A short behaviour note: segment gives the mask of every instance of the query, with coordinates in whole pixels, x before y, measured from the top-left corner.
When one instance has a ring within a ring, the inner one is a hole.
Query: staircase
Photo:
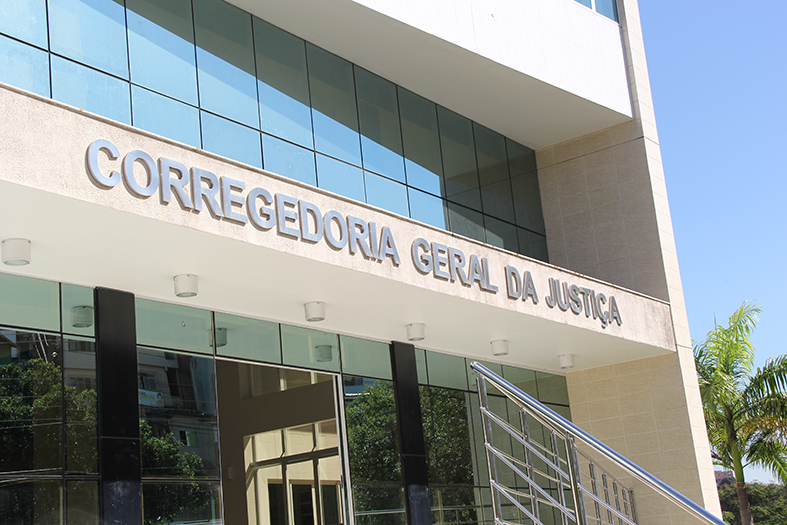
[[[634,489],[613,476],[608,467],[615,467],[685,510],[706,524],[725,525],[724,522],[513,385],[477,361],[470,365],[478,374],[478,391],[495,521],[495,525],[521,525],[525,524],[548,525],[638,525]],[[519,420],[512,423],[509,418],[490,409],[487,392],[490,388],[505,396],[519,408]]]

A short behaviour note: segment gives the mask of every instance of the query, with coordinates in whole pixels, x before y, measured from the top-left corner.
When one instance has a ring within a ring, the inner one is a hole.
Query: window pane
[[[394,84],[361,68],[355,67],[355,77],[357,93],[364,169],[370,170],[401,182],[405,182],[404,165],[402,154],[402,144],[396,88]]]
[[[475,136],[484,213],[495,216],[510,222],[514,223],[514,210],[509,173],[505,140],[503,136],[477,124],[473,124]]]
[[[316,150],[356,165],[360,167],[360,140],[358,132],[358,119],[352,66],[350,62],[308,43],[307,44],[309,79]]]
[[[132,85],[133,126],[197,147],[201,147],[199,115],[198,109],[172,99],[137,86]]]
[[[0,329],[0,398],[3,402],[0,418],[0,472],[30,473],[54,475],[62,472],[62,383],[60,338],[46,334]]]
[[[137,350],[138,363],[141,460],[143,477],[201,478],[219,475],[218,452],[218,435],[214,361],[212,357],[200,357],[143,348]]]
[[[26,277],[0,273],[0,318],[5,325],[16,326],[54,331],[60,331],[59,283]]]
[[[282,325],[281,330],[284,364],[337,372],[339,371],[339,354],[338,337],[334,334],[298,327]]]
[[[449,213],[450,230],[454,233],[468,237],[485,243],[485,235],[483,217],[481,213],[450,202],[447,204]]]
[[[317,154],[317,165],[318,183],[319,187],[356,200],[361,202],[365,202],[365,194],[363,173],[361,169],[333,159]]]
[[[62,512],[61,506],[62,492],[62,481],[26,479],[16,483],[3,483],[0,487],[0,499],[3,503],[3,518],[6,523],[13,524],[60,524]]]
[[[50,96],[49,77],[49,59],[47,53],[22,43],[13,40],[0,35],[0,82],[4,82],[43,96]]]
[[[315,165],[315,156],[314,152],[265,134],[262,137],[264,157],[264,168],[269,171],[284,176],[315,186],[317,185]]]
[[[379,378],[391,380],[392,376],[389,345],[383,343],[345,336],[341,336],[342,362],[342,369],[345,374]]]
[[[143,514],[146,523],[221,523],[221,507],[220,484],[216,482],[193,482],[191,483],[142,483],[142,492]]]
[[[65,284],[61,284],[61,309],[63,332],[68,333],[85,336],[94,336],[94,312],[93,308],[94,292],[94,288]]]
[[[541,234],[545,234],[536,164],[534,151],[520,144],[507,140],[507,147],[509,158],[509,165],[514,202],[516,224]]]
[[[470,391],[477,391],[477,373],[471,368],[470,364],[474,361],[478,362],[488,368],[493,372],[501,376],[502,376],[502,365],[478,359],[466,359],[466,369]]]
[[[46,0],[1,0],[0,5],[0,33],[4,33],[29,43],[47,49],[47,39]]]
[[[262,168],[262,159],[260,139],[260,133],[252,129],[223,118],[201,111],[201,118],[204,149],[253,166]]]
[[[49,0],[49,26],[51,51],[125,79],[129,79],[125,20],[125,12],[122,1],[110,0]]]
[[[485,217],[486,239],[486,243],[514,252],[518,252],[518,241],[517,228],[513,225],[488,216]]]
[[[67,519],[66,523],[70,525],[99,525],[98,482],[94,481],[68,481],[66,484],[67,497],[66,498],[67,506],[66,511]]]
[[[410,204],[410,216],[414,219],[439,228],[446,229],[448,224],[447,217],[448,212],[445,201],[438,197],[418,191],[412,188],[408,188],[408,192]]]
[[[51,59],[52,73],[52,98],[77,107],[127,124],[131,124],[129,83],[67,60],[52,55]]]
[[[190,351],[207,354],[212,354],[212,327],[210,311],[155,301],[136,298],[136,313],[137,343],[141,345]]]
[[[312,128],[304,41],[255,17],[253,21],[256,52],[260,118],[262,131],[301,145],[308,148],[313,148]]]
[[[564,376],[549,374],[541,372],[536,372],[536,379],[538,387],[538,401],[565,405],[569,404],[566,380]]]
[[[518,228],[519,249],[519,253],[548,263],[548,257],[546,237],[523,229]]]
[[[473,126],[470,120],[442,107],[438,107],[438,113],[443,164],[445,172],[445,195],[447,199],[481,211],[481,201],[473,133]]]
[[[538,393],[536,383],[535,371],[509,366],[503,364],[503,377],[508,381],[521,390],[538,400]]]
[[[612,20],[617,21],[618,19],[616,1],[614,0],[595,0],[596,11],[599,13],[611,19]]]
[[[231,315],[215,312],[217,348],[217,354],[222,355],[277,363],[281,363],[281,355],[279,331],[279,327],[277,323]]]
[[[430,485],[473,485],[473,471],[466,393],[449,389],[421,386],[420,391],[423,424]]]
[[[444,354],[430,351],[426,351],[426,356],[429,379],[429,384],[433,386],[439,386],[464,390],[468,390],[468,386],[466,370],[465,359],[461,357]]]
[[[443,172],[438,131],[436,108],[435,104],[413,93],[402,88],[398,88],[399,101],[407,181],[407,184],[436,195],[443,195]]]
[[[419,384],[428,384],[428,377],[426,361],[426,357],[425,350],[417,348],[415,350],[417,372],[418,380]]]
[[[219,0],[194,0],[194,10],[200,102],[202,108],[255,128],[259,129],[259,114],[257,104],[257,93],[252,36],[251,16],[237,8]]]
[[[409,216],[409,210],[407,193],[407,189],[404,185],[381,176],[367,172],[365,173],[366,187],[366,195],[368,203],[398,214],[406,217]]]
[[[94,340],[70,338],[63,341],[63,360],[65,391],[66,447],[66,472],[98,473],[97,430],[96,355]]]
[[[150,0],[126,0],[128,21],[128,30],[131,76],[133,82],[192,105],[197,105],[197,87],[193,20],[190,0],[172,0],[165,2]]]

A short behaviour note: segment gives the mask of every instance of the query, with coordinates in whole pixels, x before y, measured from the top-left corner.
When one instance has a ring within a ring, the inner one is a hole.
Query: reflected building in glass
[[[705,506],[718,508],[696,384],[691,378],[692,356],[635,1],[627,0],[452,1],[441,3],[300,0],[291,2],[197,0],[0,0],[0,226],[4,264],[0,270],[0,515],[5,523],[339,525],[478,524],[495,522],[473,360],[479,362]],[[506,398],[490,391],[490,405],[516,427],[520,415]],[[641,524],[675,520],[658,505],[642,505]],[[523,460],[523,450],[505,436],[492,436],[508,456]],[[509,523],[528,523],[512,506],[503,506]],[[322,302],[321,316],[304,315],[306,303]],[[530,433],[544,444],[548,433],[534,425]],[[30,240],[30,252],[15,252],[19,239]]]

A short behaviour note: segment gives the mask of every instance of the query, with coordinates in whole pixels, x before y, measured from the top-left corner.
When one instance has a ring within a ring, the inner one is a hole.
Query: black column
[[[391,356],[394,384],[394,391],[399,431],[406,501],[405,502],[408,525],[431,525],[432,519],[428,488],[428,470],[427,466],[415,353],[414,345],[394,341],[391,345]]]
[[[140,446],[135,313],[135,301],[132,293],[102,288],[95,288],[95,312],[97,355],[99,441],[99,467],[101,490],[102,523],[108,525],[142,525],[142,517]]]

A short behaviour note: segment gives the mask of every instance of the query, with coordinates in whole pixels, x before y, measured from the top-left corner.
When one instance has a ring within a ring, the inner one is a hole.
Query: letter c
[[[103,139],[98,139],[91,143],[87,150],[86,157],[87,165],[89,174],[94,181],[100,186],[107,189],[115,186],[120,182],[122,177],[120,172],[113,170],[108,177],[101,173],[98,162],[98,153],[102,150],[108,154],[108,158],[113,161],[119,159],[119,150],[114,144],[107,140]]]

